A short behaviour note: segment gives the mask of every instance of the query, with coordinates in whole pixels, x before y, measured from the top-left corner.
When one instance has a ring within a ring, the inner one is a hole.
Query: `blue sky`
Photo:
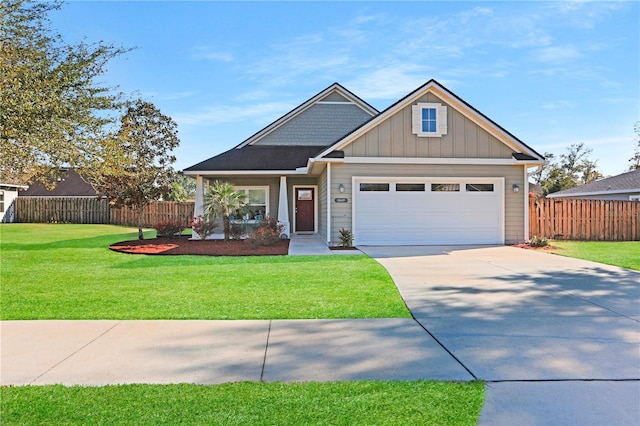
[[[539,152],[563,153],[571,143],[584,142],[606,176],[625,172],[635,147],[633,125],[640,120],[640,5],[637,1],[594,2],[589,1],[547,2],[528,1],[370,2],[232,2],[72,1],[50,15],[53,27],[67,42],[102,41],[136,49],[111,62],[102,81],[152,102],[178,123],[181,142],[175,166],[179,170],[229,149],[336,81],[381,111],[433,77]]]

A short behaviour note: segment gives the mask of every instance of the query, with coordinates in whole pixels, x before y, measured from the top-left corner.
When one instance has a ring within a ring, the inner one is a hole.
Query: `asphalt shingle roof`
[[[603,179],[580,186],[561,191],[559,191],[548,195],[553,197],[558,196],[569,196],[573,194],[596,193],[605,193],[612,191],[637,190],[640,188],[640,169]]]

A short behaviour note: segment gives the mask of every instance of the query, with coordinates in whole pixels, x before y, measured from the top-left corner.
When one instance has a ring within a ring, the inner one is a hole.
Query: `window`
[[[437,103],[419,103],[412,106],[412,133],[420,137],[440,137],[447,134],[447,107]]]
[[[640,201],[640,195],[630,195],[629,198],[630,201]]]
[[[265,216],[269,215],[268,202],[268,187],[236,187],[237,191],[245,193],[249,218],[247,219],[255,220],[256,216],[260,215]],[[236,212],[236,215],[242,216],[241,212]]]
[[[456,183],[452,183],[454,184],[431,184],[431,191],[434,192],[459,192],[460,190],[460,184]]]
[[[377,192],[386,191],[384,192],[389,191],[389,183],[360,183],[359,187],[361,192],[366,192],[379,191]]]
[[[469,192],[493,192],[494,190],[494,185],[492,184],[466,184],[466,191]]]
[[[418,184],[406,183],[397,183],[396,186],[396,191],[401,192],[424,192],[425,190],[425,184],[423,183]]]

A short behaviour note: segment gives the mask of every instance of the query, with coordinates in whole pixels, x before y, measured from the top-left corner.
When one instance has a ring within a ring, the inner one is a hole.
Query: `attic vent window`
[[[412,106],[412,133],[417,135],[419,137],[440,137],[447,134],[447,107],[439,103],[419,103]]]

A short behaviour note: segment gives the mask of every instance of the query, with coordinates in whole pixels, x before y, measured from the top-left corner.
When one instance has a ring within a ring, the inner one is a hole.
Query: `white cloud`
[[[547,63],[564,63],[580,57],[582,56],[581,52],[576,48],[572,46],[551,46],[539,49],[534,52],[533,56],[535,60]]]
[[[575,106],[572,102],[564,100],[556,100],[558,101],[554,101],[543,104],[542,107],[544,109],[550,110],[567,109],[572,108]]]
[[[250,104],[246,104],[237,106],[221,105],[210,106],[203,110],[197,112],[182,114],[177,114],[173,116],[174,120],[180,125],[199,126],[234,122],[245,121],[249,118],[252,122],[264,124],[268,122],[273,121],[296,106],[289,103],[281,102],[272,102],[274,103]]]
[[[202,46],[198,46],[193,49],[195,58],[224,62],[226,63],[234,61],[234,56],[227,52],[211,49],[210,47]]]

